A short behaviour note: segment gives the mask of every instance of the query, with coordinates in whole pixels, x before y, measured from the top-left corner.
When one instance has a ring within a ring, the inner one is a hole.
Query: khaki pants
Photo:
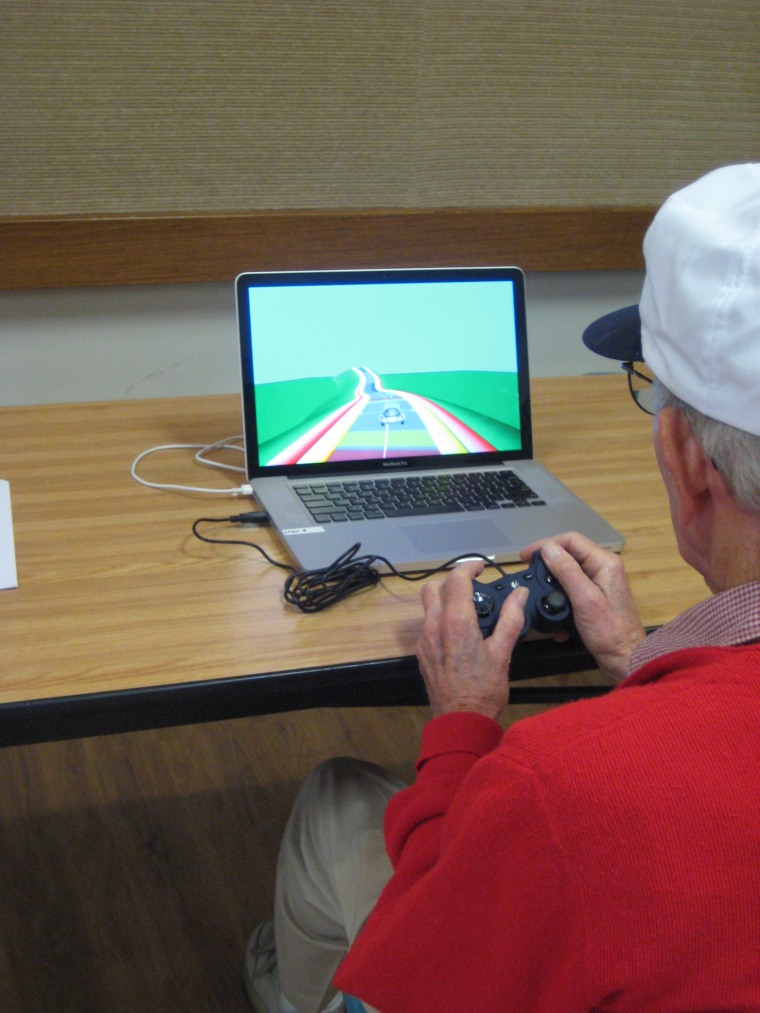
[[[369,915],[392,872],[384,845],[383,826],[384,811],[391,797],[407,785],[377,766],[341,757],[319,765],[305,781],[297,797],[285,831],[278,860],[275,905],[275,934],[280,981],[284,996],[301,1013],[319,1013],[336,994],[332,981],[338,966]],[[369,1006],[366,1013],[378,1013]]]

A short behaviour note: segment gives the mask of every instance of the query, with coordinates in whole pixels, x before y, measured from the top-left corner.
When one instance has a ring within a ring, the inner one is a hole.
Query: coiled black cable
[[[357,555],[362,545],[357,542],[328,566],[312,570],[295,571],[291,565],[272,559],[262,547],[253,542],[241,539],[222,539],[205,536],[198,531],[199,523],[242,523],[261,522],[266,516],[258,511],[225,518],[198,518],[192,526],[193,534],[203,542],[244,545],[258,550],[270,564],[291,571],[284,582],[284,600],[305,613],[316,613],[363,589],[377,584],[383,577],[374,564],[383,563],[392,575],[407,581],[421,581],[466,559],[481,559],[505,576],[505,571],[489,557],[479,553],[469,553],[455,557],[437,567],[402,573],[386,558],[378,555]]]

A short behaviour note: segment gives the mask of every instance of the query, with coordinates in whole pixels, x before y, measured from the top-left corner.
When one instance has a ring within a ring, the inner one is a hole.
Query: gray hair
[[[661,381],[655,379],[654,401],[656,412],[665,407],[677,409],[682,413],[699,443],[721,473],[731,495],[743,506],[751,510],[760,512],[760,437],[719,421],[707,417],[672,393]]]

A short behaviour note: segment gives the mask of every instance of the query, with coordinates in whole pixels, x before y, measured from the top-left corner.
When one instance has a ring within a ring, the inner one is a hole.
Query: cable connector
[[[249,482],[231,491],[231,495],[234,497],[253,497],[253,487]]]
[[[230,517],[229,521],[233,523],[246,524],[265,524],[269,522],[269,516],[265,511],[262,510],[258,511],[251,511]]]

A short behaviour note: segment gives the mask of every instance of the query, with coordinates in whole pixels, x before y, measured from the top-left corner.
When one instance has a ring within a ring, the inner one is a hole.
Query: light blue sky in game
[[[493,280],[464,283],[455,282],[296,286],[254,288],[249,294],[254,348],[254,371],[256,384],[318,376],[336,376],[352,366],[367,366],[379,373],[396,373],[457,370],[516,371],[515,329],[511,281]]]

